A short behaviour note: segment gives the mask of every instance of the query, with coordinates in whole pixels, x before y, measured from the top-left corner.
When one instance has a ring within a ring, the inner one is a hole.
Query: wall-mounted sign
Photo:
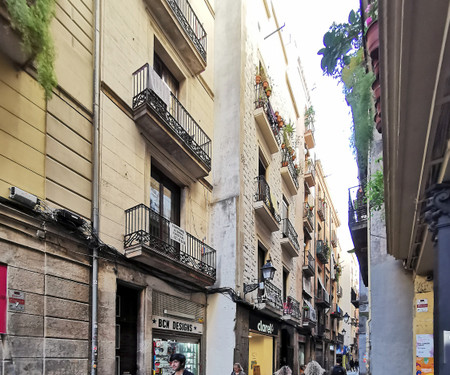
[[[171,222],[170,225],[170,238],[175,241],[183,245],[186,245],[186,232],[181,228],[175,224]]]
[[[426,375],[434,375],[434,351],[433,334],[417,334],[416,337],[416,373]]]
[[[417,299],[417,312],[427,312],[428,310],[428,300],[426,299]]]
[[[267,318],[260,316],[251,314],[249,320],[249,328],[253,330],[264,334],[273,335],[278,335],[278,324],[277,322]]]
[[[152,327],[155,329],[160,329],[188,333],[199,334],[203,334],[203,324],[187,321],[165,317],[157,316],[152,316]]]
[[[14,290],[10,290],[9,293],[9,310],[12,311],[23,312],[25,309],[25,297],[24,292]]]

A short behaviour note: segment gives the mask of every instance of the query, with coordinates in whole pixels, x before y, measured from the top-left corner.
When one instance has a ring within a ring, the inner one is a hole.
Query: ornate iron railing
[[[299,184],[298,179],[298,175],[299,173],[297,168],[299,168],[300,167],[295,168],[295,165],[293,159],[292,161],[292,157],[287,149],[283,149],[282,152],[282,167],[287,167],[295,186],[298,190]]]
[[[319,284],[319,286],[317,290],[316,303],[319,304],[324,304],[329,305],[330,303],[330,296],[328,292],[321,286]]]
[[[298,235],[295,230],[292,224],[288,218],[282,219],[283,222],[282,227],[282,234],[284,238],[288,238],[294,246],[297,251],[301,250],[300,249],[300,246],[298,240]]]
[[[317,201],[317,211],[319,218],[323,221],[325,221],[326,215],[326,205],[325,201],[321,198],[320,197]]]
[[[310,251],[307,251],[307,255],[306,260],[307,258],[307,264],[306,264],[312,271],[313,274],[315,271],[315,259],[313,255],[312,255]]]
[[[207,168],[211,169],[211,140],[192,117],[189,113],[171,92],[169,106],[150,88],[150,68],[148,63],[133,73],[133,85],[134,89],[133,96],[133,110],[143,105],[148,105],[154,113],[158,116],[162,123],[168,127],[170,131],[176,134],[183,143],[205,164]]]
[[[327,243],[322,240],[318,240],[317,242],[316,249],[316,254],[319,260],[320,261],[324,264],[328,263],[329,258],[330,254],[330,249]]]
[[[348,221],[349,225],[367,222],[368,215],[367,214],[367,205],[364,191],[363,187],[360,185],[350,188],[349,189],[349,202]]]
[[[307,221],[309,225],[308,231],[311,232],[314,230],[314,214],[313,207],[310,206],[308,202],[304,202],[304,217]]]
[[[278,144],[281,145],[281,132],[278,126],[277,119],[276,117],[270,101],[265,92],[262,83],[255,85],[255,99],[254,103],[256,108],[254,109],[263,108],[272,131]]]
[[[283,310],[283,303],[281,294],[281,290],[274,285],[269,281],[266,281],[265,284],[264,290],[263,301],[267,304],[278,310]]]
[[[308,306],[309,305],[304,304],[303,307],[303,322],[308,322],[308,321],[316,323],[317,321],[317,315],[315,309]]]
[[[311,174],[314,179],[315,176],[315,168],[314,161],[310,158],[308,158],[306,162],[305,169],[305,174]]]
[[[283,314],[286,315],[290,315],[294,318],[301,320],[300,303],[291,296],[288,296],[285,303],[283,305]]]
[[[124,247],[125,249],[135,245],[148,245],[152,250],[190,267],[195,270],[215,278],[216,274],[216,251],[212,248],[190,234],[186,232],[186,245],[182,245],[170,238],[170,230],[171,222],[153,210],[143,204],[140,204],[125,211],[125,226]]]
[[[333,247],[337,247],[337,237],[336,232],[337,231],[333,230],[331,232],[331,243]]]
[[[186,0],[166,0],[169,5],[174,13],[180,24],[189,37],[192,42],[195,46],[205,63],[207,59],[206,48],[207,50],[207,35],[203,27],[188,1]]]
[[[270,188],[264,177],[265,176],[259,176],[257,177],[256,178],[257,186],[257,190],[255,196],[255,201],[263,201],[266,206],[271,213],[275,220],[280,224],[281,218],[279,215],[276,211],[271,198]]]

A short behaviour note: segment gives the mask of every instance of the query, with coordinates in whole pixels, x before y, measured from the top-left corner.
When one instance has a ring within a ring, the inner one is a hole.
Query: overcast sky
[[[342,250],[351,250],[353,246],[347,224],[348,208],[348,188],[358,185],[356,163],[349,144],[351,120],[350,109],[346,104],[342,91],[342,87],[337,85],[337,80],[323,76],[320,66],[320,57],[317,52],[323,45],[323,35],[329,28],[333,21],[338,23],[347,22],[349,11],[359,8],[359,0],[324,0],[320,1],[310,0],[284,0],[292,2],[294,10],[290,13],[291,19],[286,21],[286,28],[284,32],[293,33],[301,52],[301,59],[311,96],[311,100],[316,113],[315,134],[316,146],[314,150],[317,159],[321,159],[329,190],[341,222],[341,226],[338,231],[338,235]]]

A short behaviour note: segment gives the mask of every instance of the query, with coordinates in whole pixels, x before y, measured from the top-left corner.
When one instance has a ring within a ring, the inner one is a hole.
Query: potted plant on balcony
[[[15,1],[9,0],[5,0],[8,14],[11,20],[11,26],[21,34],[22,38],[22,46],[25,53],[31,56],[35,61],[37,73],[37,79],[43,88],[45,93],[46,98],[51,98],[53,88],[57,85],[54,67],[55,56],[54,45],[50,30],[50,25],[55,13],[55,0],[28,1],[24,0]]]
[[[272,90],[270,86],[267,86],[265,89],[266,96],[269,98],[271,96],[271,92]]]
[[[264,68],[261,66],[257,66],[256,69],[255,80],[257,85],[259,85],[260,84],[262,80],[266,80]]]
[[[367,49],[370,55],[374,59],[378,59],[379,39],[378,14],[378,9],[377,0],[367,5],[365,12],[366,14],[366,26],[367,28],[366,33],[366,37]]]

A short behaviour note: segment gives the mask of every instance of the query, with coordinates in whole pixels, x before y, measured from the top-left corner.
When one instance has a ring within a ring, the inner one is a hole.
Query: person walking
[[[346,375],[347,373],[345,368],[338,364],[339,365],[334,366],[332,370],[330,375]]]
[[[170,366],[174,371],[171,375],[192,375],[194,374],[185,369],[186,361],[186,357],[182,354],[177,353],[171,355],[169,360]]]
[[[246,375],[244,371],[243,370],[242,365],[241,367],[240,363],[235,363],[233,366],[233,370],[231,374],[232,375]]]

